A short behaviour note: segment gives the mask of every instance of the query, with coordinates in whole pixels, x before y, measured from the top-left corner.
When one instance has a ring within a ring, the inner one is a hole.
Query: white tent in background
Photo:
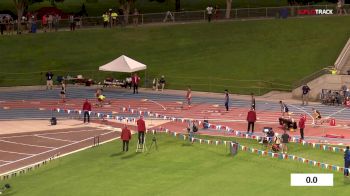
[[[99,70],[102,71],[122,72],[130,73],[142,70],[144,70],[148,67],[147,66],[126,56],[124,55],[123,55],[118,58],[104,65],[99,67]]]

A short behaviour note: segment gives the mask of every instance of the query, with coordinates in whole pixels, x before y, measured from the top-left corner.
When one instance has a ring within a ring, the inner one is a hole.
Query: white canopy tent
[[[99,67],[99,70],[102,71],[121,72],[130,73],[142,70],[146,70],[147,66],[126,56],[124,55],[123,55],[118,58],[106,64]]]

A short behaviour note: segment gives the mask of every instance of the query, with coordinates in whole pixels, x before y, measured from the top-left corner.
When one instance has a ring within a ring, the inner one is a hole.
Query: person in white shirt
[[[213,7],[209,5],[206,9],[208,17],[208,22],[211,22],[212,15],[213,11]]]

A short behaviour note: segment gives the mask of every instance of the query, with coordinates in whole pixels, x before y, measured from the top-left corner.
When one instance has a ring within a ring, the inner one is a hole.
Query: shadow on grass
[[[122,151],[120,152],[111,154],[110,157],[114,157],[119,156],[123,154],[126,154]]]
[[[182,146],[185,147],[192,147],[193,145],[193,144],[189,142],[187,143],[183,143]]]
[[[134,153],[126,155],[126,156],[121,157],[121,159],[129,159],[141,154],[143,153],[135,152]]]

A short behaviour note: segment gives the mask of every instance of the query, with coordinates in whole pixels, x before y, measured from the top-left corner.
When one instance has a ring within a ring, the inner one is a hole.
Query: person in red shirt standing
[[[135,73],[132,77],[133,90],[133,94],[135,94],[135,91],[138,95],[138,86],[140,81],[140,77]]]
[[[123,142],[123,152],[127,152],[128,151],[129,141],[131,138],[131,131],[128,129],[126,124],[125,124],[122,130],[121,135],[121,139]]]
[[[252,133],[254,133],[254,125],[256,121],[256,113],[254,109],[255,108],[251,108],[247,115],[247,120],[248,124],[247,133],[249,133],[250,129],[251,126],[252,128],[251,134]]]
[[[144,141],[144,137],[146,129],[145,121],[143,120],[143,116],[139,116],[141,117],[137,120],[138,134],[138,140],[139,144],[143,145]]]
[[[306,116],[302,114],[298,124],[299,124],[300,132],[300,137],[303,141],[304,139],[304,131],[306,119]]]
[[[84,123],[86,123],[86,119],[89,124],[90,120],[90,115],[91,109],[91,105],[88,101],[88,99],[85,99],[85,101],[83,105],[84,117]]]

